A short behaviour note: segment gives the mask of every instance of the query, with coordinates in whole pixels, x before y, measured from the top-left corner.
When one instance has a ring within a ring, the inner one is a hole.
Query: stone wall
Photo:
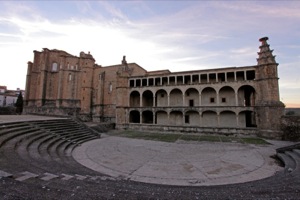
[[[129,130],[148,131],[169,132],[180,132],[188,134],[188,133],[211,134],[234,135],[232,136],[256,136],[257,134],[257,129],[253,128],[233,128],[221,127],[217,128],[213,127],[205,127],[189,126],[191,127],[176,126],[166,125],[162,126],[156,125],[136,124],[123,124],[121,125],[119,124],[115,127],[118,129],[124,130],[131,129]]]

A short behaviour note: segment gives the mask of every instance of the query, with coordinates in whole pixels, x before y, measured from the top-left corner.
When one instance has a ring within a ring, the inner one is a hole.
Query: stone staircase
[[[86,126],[71,119],[57,119],[53,120],[47,120],[5,123],[0,124],[0,199],[243,199],[299,199],[300,193],[300,152],[299,145],[290,146],[277,149],[277,155],[284,165],[284,169],[273,176],[261,180],[237,184],[217,186],[193,187],[187,187],[160,185],[140,183],[122,179],[122,177],[117,178],[113,178],[86,168],[75,161],[72,156],[72,151],[79,145],[87,141],[99,138],[99,134],[97,134]]]
[[[281,160],[285,167],[284,169],[284,173],[287,174],[292,175],[290,176],[296,175],[296,176],[300,175],[300,143],[297,144],[280,148],[276,150],[277,154],[277,157]]]

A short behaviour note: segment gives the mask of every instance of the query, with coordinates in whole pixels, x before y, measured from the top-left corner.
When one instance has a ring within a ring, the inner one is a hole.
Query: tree
[[[23,99],[22,92],[20,92],[17,99],[15,106],[16,106],[16,113],[20,115],[22,114],[23,108]]]

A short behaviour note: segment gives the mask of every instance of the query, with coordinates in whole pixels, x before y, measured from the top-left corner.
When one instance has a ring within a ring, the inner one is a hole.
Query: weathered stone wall
[[[189,133],[210,134],[221,134],[226,135],[247,136],[256,136],[257,134],[257,129],[253,128],[230,128],[222,127],[218,128],[212,127],[205,127],[191,126],[187,127],[181,126],[170,126],[172,125],[166,126],[151,125],[143,124],[117,124],[116,128],[118,129],[125,130],[129,129],[133,130],[144,131],[148,131],[169,132],[176,132]]]

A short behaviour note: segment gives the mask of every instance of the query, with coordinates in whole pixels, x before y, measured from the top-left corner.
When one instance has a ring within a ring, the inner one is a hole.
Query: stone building
[[[34,113],[50,115],[68,115],[75,116],[85,121],[106,122],[116,123],[116,127],[122,129],[128,128],[135,129],[169,131],[229,133],[259,134],[271,137],[278,135],[280,119],[284,112],[284,104],[280,102],[278,82],[277,64],[267,42],[268,38],[264,37],[259,40],[261,44],[257,60],[257,65],[251,66],[201,70],[177,72],[173,73],[168,70],[154,71],[147,71],[135,63],[127,63],[124,55],[121,64],[106,67],[96,64],[92,54],[81,52],[79,57],[71,55],[65,51],[44,49],[40,52],[34,50],[34,61],[28,63],[25,100],[26,104],[25,111],[29,113]]]

